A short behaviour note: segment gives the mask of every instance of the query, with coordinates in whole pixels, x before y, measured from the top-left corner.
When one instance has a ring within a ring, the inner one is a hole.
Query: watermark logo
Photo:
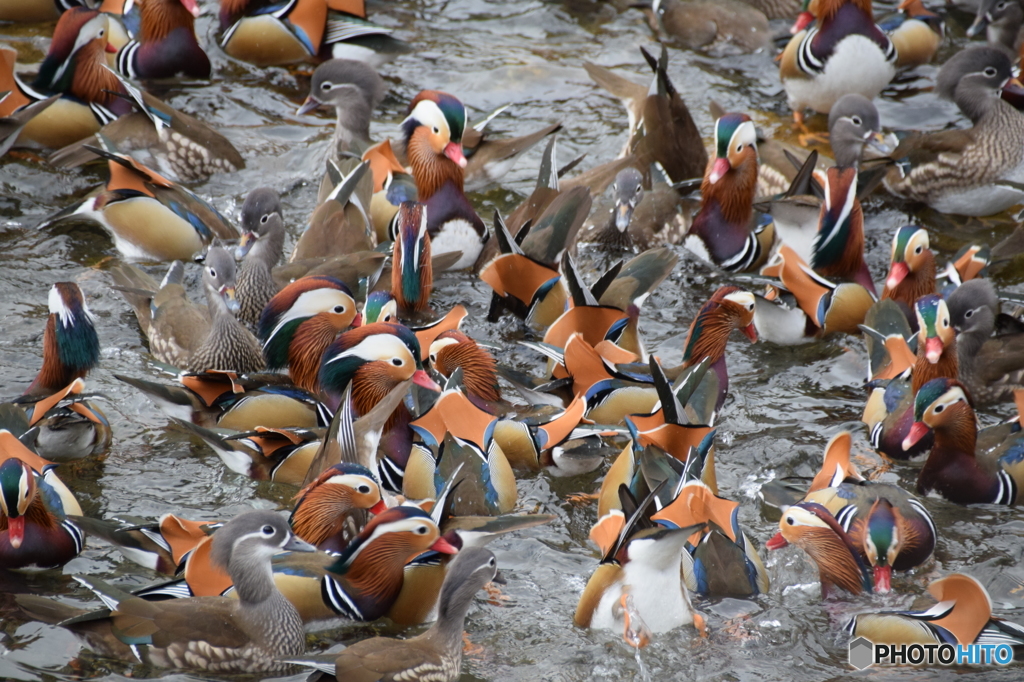
[[[878,664],[901,665],[1008,665],[1015,659],[1012,647],[1007,644],[907,644],[884,644],[874,643],[862,636],[850,641],[848,659],[851,666],[859,670]]]

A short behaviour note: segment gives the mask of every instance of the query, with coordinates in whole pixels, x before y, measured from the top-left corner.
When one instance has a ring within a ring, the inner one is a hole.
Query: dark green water
[[[754,600],[701,600],[697,607],[709,616],[711,638],[702,641],[687,627],[658,638],[637,658],[615,633],[578,631],[570,624],[576,601],[599,557],[585,537],[597,510],[565,503],[566,494],[595,490],[601,472],[559,480],[540,474],[520,477],[520,508],[557,515],[555,523],[493,542],[511,600],[499,607],[480,601],[471,611],[466,630],[484,650],[466,659],[464,680],[700,679],[705,680],[826,680],[850,677],[841,625],[861,610],[909,607],[930,581],[950,571],[967,571],[987,583],[1002,573],[1024,578],[1024,512],[926,501],[941,532],[934,562],[912,575],[895,578],[895,594],[821,602],[814,568],[805,554],[791,547],[765,556],[772,591]],[[104,363],[89,379],[89,387],[105,394],[116,437],[108,456],[59,470],[89,515],[154,517],[169,511],[196,518],[226,518],[247,507],[284,508],[294,490],[250,481],[227,471],[216,456],[166,425],[167,420],[111,376],[115,373],[157,378],[133,316],[104,271],[117,252],[102,231],[40,232],[34,227],[43,217],[69,204],[102,180],[104,171],[57,171],[30,159],[0,161],[0,396],[12,397],[22,392],[39,368],[48,287],[57,280],[79,281],[98,320]],[[518,0],[403,0],[370,4],[371,16],[419,48],[381,69],[391,88],[372,129],[375,139],[395,134],[407,101],[423,88],[444,89],[464,99],[474,119],[509,101],[514,106],[492,126],[508,134],[522,134],[557,120],[565,125],[560,137],[562,163],[585,152],[584,169],[614,157],[625,142],[626,118],[619,104],[590,81],[580,64],[589,59],[643,83],[650,72],[636,47],[653,43],[641,13],[601,2]],[[847,337],[795,349],[752,344],[736,334],[728,353],[732,393],[718,426],[718,476],[722,494],[741,503],[740,521],[760,546],[777,528],[763,515],[755,496],[762,482],[782,475],[810,475],[818,468],[824,443],[840,428],[852,428],[861,470],[878,469],[883,461],[868,448],[861,423],[865,358],[862,341]],[[293,115],[308,86],[309,72],[256,68],[232,62],[214,48],[211,2],[198,25],[214,65],[214,81],[154,89],[171,104],[218,126],[246,156],[246,170],[216,177],[195,189],[233,219],[248,190],[266,184],[282,192],[292,242],[313,205],[332,121]],[[70,576],[86,573],[132,586],[155,579],[109,547],[94,542],[62,571],[0,577],[0,678],[21,680],[120,679],[132,670],[82,653],[78,639],[59,628],[24,622],[13,607],[12,592],[50,593],[79,604],[96,603]],[[710,136],[709,100],[749,113],[767,130],[787,132],[785,103],[771,54],[719,57],[672,50],[670,73],[703,131]],[[683,252],[675,272],[645,304],[642,326],[650,349],[670,364],[679,360],[684,333],[695,311],[719,285],[730,282]],[[1015,226],[1010,217],[965,224],[926,212],[910,218],[881,196],[865,203],[868,262],[877,281],[884,277],[893,228],[915,219],[930,229],[941,260],[968,241],[997,242]],[[523,331],[510,317],[492,326],[483,321],[490,293],[486,285],[466,274],[445,274],[434,289],[437,311],[461,302],[472,310],[465,330],[474,337],[505,346],[501,359],[540,372],[540,358],[514,344]],[[926,66],[885,93],[878,105],[886,126],[940,128],[958,117],[954,105],[938,101],[927,89],[936,69]],[[532,188],[540,152],[534,149],[497,187],[471,197],[482,216],[512,209]],[[980,680],[1022,678],[1021,666],[1006,670],[871,670],[860,677],[933,680],[968,674]],[[0,27],[0,39],[16,46],[25,65],[37,63],[48,45],[49,27]],[[992,273],[998,286],[1021,296],[1024,273],[1019,260]],[[998,614],[1024,623],[1024,602],[993,593]],[[969,16],[954,12],[943,60],[961,44]],[[370,626],[316,638],[320,648],[376,633]],[[880,477],[912,488],[917,467],[898,464]],[[992,423],[1002,412],[982,415]],[[584,247],[582,261],[594,260]]]

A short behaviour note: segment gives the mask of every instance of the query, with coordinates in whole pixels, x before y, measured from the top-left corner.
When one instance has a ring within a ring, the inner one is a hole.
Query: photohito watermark
[[[882,644],[874,643],[863,637],[858,637],[849,643],[849,662],[855,669],[862,670],[874,664],[905,665],[1008,665],[1015,659],[1012,647],[1007,644]]]

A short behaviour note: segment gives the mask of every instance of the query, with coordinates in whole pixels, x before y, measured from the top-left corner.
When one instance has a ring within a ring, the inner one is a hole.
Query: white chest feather
[[[889,83],[895,74],[895,65],[886,60],[884,53],[875,42],[861,35],[850,35],[839,42],[826,64],[823,72],[817,74],[812,78],[790,78],[783,81],[791,107],[795,111],[811,108],[818,112],[827,114],[835,102],[845,94],[858,93],[870,99],[875,98]]]
[[[483,245],[481,238],[472,224],[465,220],[459,219],[455,219],[445,222],[441,230],[431,242],[431,251],[434,256],[453,251],[462,251],[462,256],[451,269],[458,270],[471,267],[479,255]]]

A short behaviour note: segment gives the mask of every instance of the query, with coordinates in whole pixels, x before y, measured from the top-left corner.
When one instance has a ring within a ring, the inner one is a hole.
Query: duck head
[[[108,89],[120,92],[122,89],[116,76],[106,68],[105,53],[117,51],[107,42],[108,26],[108,15],[80,7],[75,7],[62,14],[55,28],[50,48],[41,65],[32,87],[49,92],[70,94],[86,102],[109,103],[114,96],[104,91]]]
[[[402,123],[408,157],[419,192],[421,201],[426,201],[447,182],[454,182],[458,190],[463,189],[464,170],[467,162],[462,149],[462,137],[467,124],[466,110],[462,102],[450,94],[438,91],[422,91],[411,102],[408,116]]]
[[[629,227],[632,216],[636,208],[644,197],[643,176],[636,168],[631,166],[622,170],[616,175],[613,185],[613,193],[615,202],[613,212],[615,228],[621,233],[625,233]]]
[[[377,322],[398,322],[398,317],[397,304],[391,291],[378,290],[370,293],[366,299],[361,317],[361,324],[369,324]]]
[[[369,127],[374,109],[379,105],[386,91],[385,83],[373,67],[361,61],[345,59],[331,59],[319,65],[314,72],[311,82],[309,95],[297,111],[298,115],[308,114],[322,106],[336,108],[338,130],[347,138],[369,140]]]
[[[241,210],[242,235],[235,253],[236,259],[243,259],[263,239],[266,244],[270,235],[279,233],[282,246],[284,237],[284,227],[279,194],[271,188],[264,187],[253,190],[247,195]]]
[[[753,323],[755,300],[752,294],[730,285],[719,288],[702,308],[691,324],[684,347],[684,365],[690,366],[699,362],[705,358],[710,358],[713,363],[724,357],[725,345],[730,332],[735,329],[741,331],[754,343],[757,339],[757,333]]]
[[[936,91],[941,97],[954,101],[963,113],[976,123],[995,105],[1000,94],[1013,97],[1024,94],[1019,81],[1013,78],[1010,58],[999,49],[985,45],[967,47],[952,57],[942,66],[936,80]]]
[[[962,451],[973,454],[975,449],[977,424],[973,407],[966,387],[957,380],[948,378],[936,378],[928,382],[917,391],[914,404],[915,421],[903,442],[903,449],[908,450],[930,431],[935,433],[937,446],[940,440],[948,443],[954,443]]]
[[[358,415],[365,414],[396,386],[407,379],[429,390],[440,392],[440,387],[428,377],[420,362],[420,346],[415,334],[405,326],[391,323],[373,323],[342,333],[323,355],[320,371],[320,385],[336,406],[347,385],[351,382],[353,406]]]
[[[804,550],[818,566],[823,595],[827,593],[829,586],[836,585],[856,595],[872,589],[871,577],[851,539],[825,507],[814,502],[803,502],[786,509],[779,523],[780,531],[766,543],[766,549],[775,550],[792,543]]]
[[[838,167],[857,166],[868,149],[871,157],[886,157],[894,150],[882,133],[879,115],[873,102],[860,94],[850,93],[839,99],[833,106],[829,113],[829,140]]]
[[[13,457],[0,464],[0,512],[5,517],[8,535],[7,539],[12,548],[19,549],[24,540],[26,520],[36,498],[37,491],[36,474],[29,465],[19,459]],[[49,514],[44,509],[42,514],[33,514],[32,521],[36,523],[49,518]]]
[[[296,495],[297,501],[289,520],[294,532],[302,539],[318,547],[326,541],[343,530],[349,512],[353,510],[366,510],[375,515],[383,513],[388,507],[381,497],[379,484],[371,472],[362,465],[348,462],[342,462],[326,469],[312,482]]]
[[[460,330],[449,330],[440,334],[431,344],[428,351],[428,356],[431,367],[446,379],[458,369],[462,368],[464,385],[470,399],[476,398],[495,403],[502,398],[498,387],[497,364],[493,356]]]
[[[937,295],[931,294],[918,299],[915,305],[919,331],[919,348],[923,349],[923,355],[931,365],[938,363],[944,352],[955,340],[955,334],[946,302]]]
[[[86,303],[81,290],[75,282],[58,282],[51,287],[48,297],[49,312],[43,338],[43,366],[25,394],[53,393],[65,387],[76,379],[85,377],[89,371],[100,362],[100,345],[94,322],[94,318]]]
[[[886,293],[894,291],[905,279],[913,273],[920,273],[925,277],[929,271],[934,281],[935,263],[934,256],[930,249],[929,236],[926,230],[915,225],[906,225],[897,229],[893,239],[891,254],[891,265],[885,284],[885,291],[882,298],[887,298]]]
[[[233,315],[239,310],[239,303],[236,297],[236,266],[234,258],[222,246],[211,246],[203,258],[203,269],[202,278],[212,314],[216,311]]]

